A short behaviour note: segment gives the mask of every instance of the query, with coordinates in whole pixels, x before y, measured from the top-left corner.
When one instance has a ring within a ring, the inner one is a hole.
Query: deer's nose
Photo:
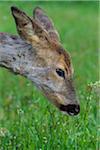
[[[64,112],[67,112],[69,115],[74,116],[72,115],[77,115],[80,111],[80,106],[77,104],[71,104],[67,105],[60,105],[60,110]]]

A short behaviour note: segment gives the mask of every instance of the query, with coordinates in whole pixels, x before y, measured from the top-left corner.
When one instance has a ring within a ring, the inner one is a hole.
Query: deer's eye
[[[57,67],[56,72],[59,76],[64,78],[65,80],[65,73],[62,69],[58,68]]]

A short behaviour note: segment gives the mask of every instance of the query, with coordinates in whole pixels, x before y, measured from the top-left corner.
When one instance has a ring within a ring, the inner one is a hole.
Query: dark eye
[[[56,72],[59,76],[64,78],[65,80],[65,72],[61,69],[57,68],[56,71]]]

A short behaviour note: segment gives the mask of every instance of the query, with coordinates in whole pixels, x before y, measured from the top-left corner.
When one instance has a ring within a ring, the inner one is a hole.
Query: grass
[[[99,80],[98,69],[98,6],[98,2],[0,2],[0,32],[7,32],[16,34],[16,30],[14,22],[10,12],[10,6],[15,5],[27,12],[30,15],[32,15],[32,10],[36,5],[40,6],[45,9],[49,16],[51,16],[60,34],[62,43],[66,49],[68,49],[71,54],[74,66],[75,74],[74,78],[75,78],[76,87],[78,95],[80,101],[81,109],[80,115],[73,117],[67,116],[58,111],[52,104],[48,102],[41,92],[37,90],[31,82],[24,78],[20,76],[16,76],[10,73],[8,70],[0,68],[0,150],[95,150],[99,149],[98,146],[97,125],[98,125],[97,111],[98,107],[98,97],[96,93],[90,90],[88,84],[94,83]]]

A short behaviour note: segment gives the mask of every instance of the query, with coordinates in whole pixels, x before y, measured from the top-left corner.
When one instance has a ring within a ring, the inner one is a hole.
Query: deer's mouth
[[[71,116],[78,115],[80,111],[80,106],[77,104],[70,104],[66,105],[60,105],[59,109],[63,112],[69,114]]]

